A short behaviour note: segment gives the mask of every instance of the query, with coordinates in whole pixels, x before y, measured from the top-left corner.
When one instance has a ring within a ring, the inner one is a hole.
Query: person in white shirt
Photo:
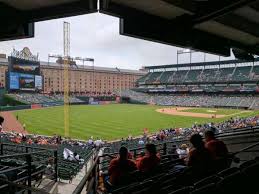
[[[93,145],[94,142],[92,138],[91,137],[88,141],[89,146],[90,145]]]
[[[176,150],[178,154],[180,159],[185,159],[187,157],[188,153],[188,146],[186,144],[182,144],[179,149]]]
[[[144,145],[145,144],[143,140],[144,139],[140,139],[138,142],[139,145]]]
[[[96,147],[100,147],[103,143],[101,139],[97,139],[94,143],[94,144]]]

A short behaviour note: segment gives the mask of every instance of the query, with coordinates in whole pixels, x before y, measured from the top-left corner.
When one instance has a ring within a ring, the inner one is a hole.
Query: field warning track
[[[0,112],[0,115],[5,118],[3,125],[3,130],[8,132],[12,132],[13,131],[18,133],[27,134],[29,133],[25,130],[24,130],[22,125],[15,117],[12,113],[11,111],[7,111],[5,112]]]

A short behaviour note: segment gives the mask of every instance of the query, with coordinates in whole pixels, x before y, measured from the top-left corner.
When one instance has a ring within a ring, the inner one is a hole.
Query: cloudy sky
[[[119,35],[119,19],[114,17],[109,16],[98,13],[85,15],[35,23],[35,37],[30,39],[0,42],[0,53],[10,54],[13,48],[20,50],[25,46],[29,47],[33,54],[39,53],[40,59],[47,61],[48,54],[63,54],[63,22],[65,21],[70,22],[71,34],[71,56],[87,57],[94,58],[96,66],[115,67],[133,69],[138,69],[143,66],[171,64],[176,63],[176,52],[178,48],[171,46],[161,44],[133,38],[125,36]],[[203,54],[199,53],[194,53],[192,60],[194,62],[198,62],[203,61]],[[179,57],[179,63],[189,62],[189,56],[186,54]],[[218,56],[206,55],[206,61],[219,60]]]

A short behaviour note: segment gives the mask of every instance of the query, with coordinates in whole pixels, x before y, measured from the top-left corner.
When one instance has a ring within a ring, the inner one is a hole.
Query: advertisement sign
[[[10,78],[9,81],[10,79],[9,85],[10,83],[9,87],[10,89],[14,89],[15,90],[19,89],[19,74],[17,73],[10,72],[9,77]]]
[[[20,75],[19,79],[20,89],[23,90],[34,90],[35,88],[35,84],[34,75],[24,74],[18,74]]]
[[[10,80],[9,84],[9,88],[12,90],[35,90],[35,84],[34,75],[26,74],[17,73],[13,72],[10,72],[9,75],[9,80]]]
[[[40,90],[42,90],[42,76],[35,75],[35,89]]]

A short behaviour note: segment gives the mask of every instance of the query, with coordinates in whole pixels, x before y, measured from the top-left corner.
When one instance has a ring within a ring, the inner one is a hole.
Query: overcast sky
[[[96,66],[113,67],[132,69],[140,69],[142,66],[172,64],[176,63],[176,52],[179,48],[152,42],[119,35],[119,19],[114,17],[109,16],[98,13],[60,19],[47,21],[36,23],[35,28],[35,37],[33,38],[20,40],[0,42],[0,53],[10,54],[13,48],[20,50],[25,46],[29,47],[33,54],[39,53],[40,59],[41,60],[47,61],[48,54],[63,54],[63,21],[70,22],[71,36],[71,56],[87,57],[94,58]],[[203,61],[203,54],[197,53],[193,55],[192,62],[198,62]],[[179,57],[179,63],[189,62],[189,55],[186,54]],[[207,61],[218,60],[218,56],[206,55]]]

